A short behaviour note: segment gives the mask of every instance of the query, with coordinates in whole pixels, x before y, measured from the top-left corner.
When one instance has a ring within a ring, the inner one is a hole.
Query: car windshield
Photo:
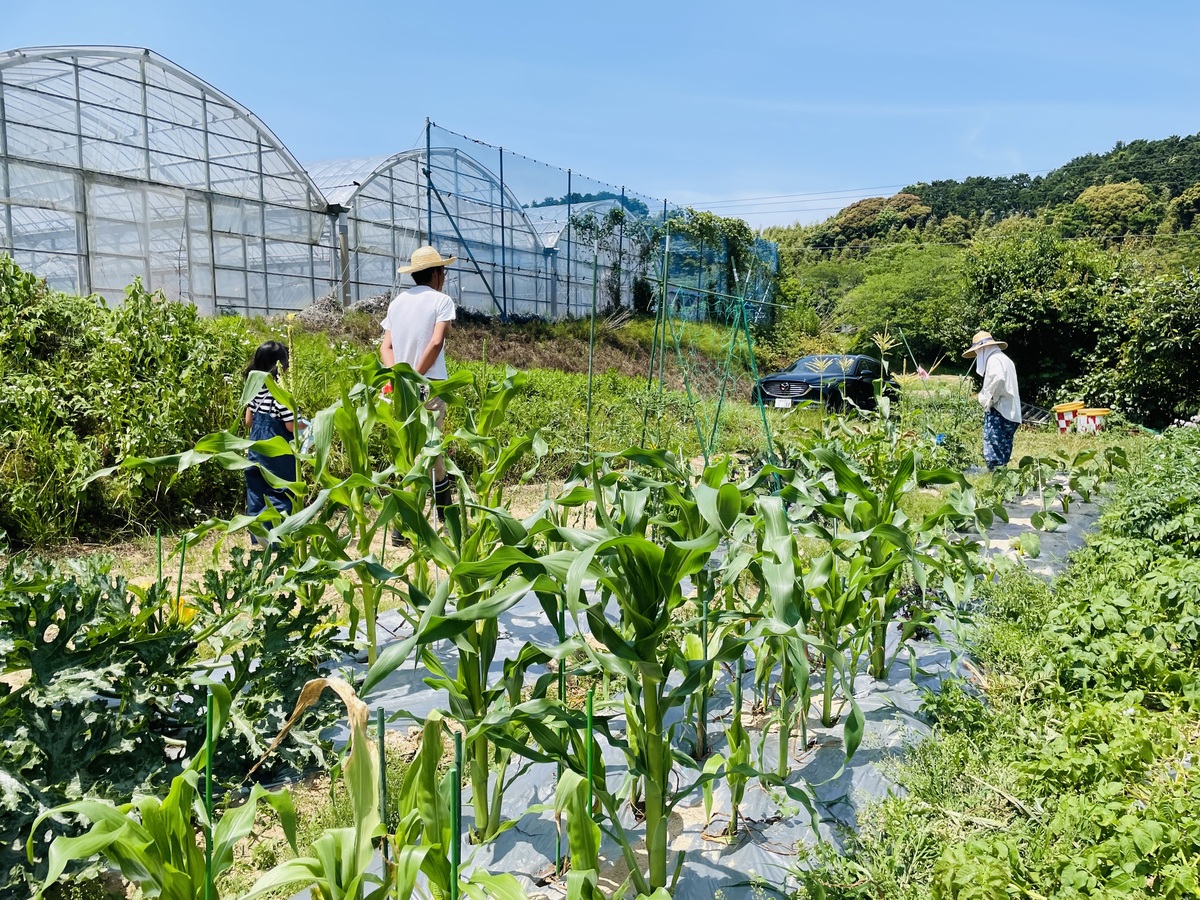
[[[853,368],[855,361],[853,357],[846,357],[834,355],[815,355],[801,358],[786,371],[793,373],[802,373],[809,372],[836,375],[849,373]]]

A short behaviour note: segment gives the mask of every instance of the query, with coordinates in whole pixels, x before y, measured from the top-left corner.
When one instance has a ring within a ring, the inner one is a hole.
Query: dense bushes
[[[1095,349],[1087,360],[1086,371],[1072,386],[1101,404],[1125,410],[1131,417],[1158,428],[1169,424],[1176,418],[1189,419],[1200,407],[1200,379],[1196,378],[1194,361],[1200,349],[1200,278],[1195,270],[1185,270],[1179,274],[1140,281],[1124,288],[1097,308]]]
[[[182,516],[195,506],[209,507],[229,497],[230,480],[184,476],[166,493],[167,478],[130,472],[84,488],[83,481],[94,471],[127,455],[154,456],[194,443],[196,436],[224,426],[236,401],[248,343],[243,333],[200,318],[193,307],[169,302],[134,283],[121,306],[110,310],[97,298],[78,298],[49,291],[44,282],[19,270],[9,258],[0,256],[0,391],[6,400],[0,407],[0,526],[16,544],[42,542],[75,534],[93,536],[162,516]]]
[[[788,307],[776,314],[777,330],[763,337],[763,350],[773,353],[783,332],[800,333],[795,324],[820,322],[820,335],[802,337],[807,347],[833,343],[861,352],[870,346],[871,336],[886,326],[904,334],[909,348],[897,348],[893,361],[909,351],[926,367],[946,356],[945,372],[962,366],[961,352],[977,329],[986,329],[1007,342],[1020,379],[1023,399],[1045,406],[1068,398],[1117,409],[1134,421],[1158,428],[1200,410],[1200,382],[1189,371],[1200,331],[1199,232],[1135,236],[1138,226],[1125,221],[1119,242],[1104,228],[1093,230],[1111,193],[1097,190],[1084,198],[1102,206],[1072,218],[1063,211],[1034,218],[1014,216],[988,226],[975,226],[970,240],[950,240],[928,229],[900,229],[873,243],[833,251],[816,249],[816,236],[805,228],[771,230],[770,236],[780,242],[781,272],[779,299]]]
[[[109,310],[100,299],[72,297],[48,290],[44,282],[19,270],[8,257],[0,257],[0,386],[6,401],[0,409],[0,526],[14,545],[44,544],[70,537],[108,537],[129,527],[152,529],[155,522],[181,522],[233,510],[241,501],[240,480],[235,474],[192,469],[173,477],[171,472],[124,469],[85,486],[89,474],[129,457],[160,457],[194,445],[200,436],[235,426],[244,365],[255,345],[272,338],[292,347],[292,367],[286,379],[302,414],[310,415],[336,401],[345,373],[374,347],[353,334],[306,330],[289,320],[204,319],[189,305],[170,302],[133,284],[122,304]],[[646,438],[649,443],[698,455],[700,451],[690,404],[683,390],[647,391],[646,381],[609,371],[594,376],[591,445],[598,450],[617,450]],[[579,459],[587,438],[587,377],[583,374],[536,368],[514,406],[514,429],[542,428],[552,451],[541,469],[545,477],[564,476]],[[748,405],[725,403],[722,447],[753,452],[763,447],[761,423]],[[727,354],[728,330],[689,324],[686,340],[698,350],[693,377],[706,376],[706,390],[716,390],[711,360]],[[653,323],[647,320],[606,332],[604,340],[635,352],[650,345]],[[530,334],[552,341],[567,333],[586,337],[586,323],[531,323]],[[477,374],[503,372],[503,365],[451,361],[451,368],[467,367]],[[729,397],[746,398],[750,388],[743,374],[729,389]],[[700,403],[707,437],[716,401]],[[449,431],[462,423],[452,410]]]
[[[1015,223],[1012,228],[998,229],[993,236],[976,242],[965,252],[963,299],[956,316],[962,346],[973,329],[986,329],[1004,338],[1020,377],[1023,397],[1046,404],[1066,379],[1082,374],[1085,360],[1096,345],[1101,301],[1107,295],[1118,270],[1118,260],[1093,243],[1064,240],[1048,227]]]
[[[927,367],[944,354],[954,368],[971,333],[986,328],[1008,343],[1021,381],[1023,399],[1045,406],[1067,398],[1118,409],[1132,420],[1158,428],[1200,409],[1200,383],[1183,369],[1195,348],[1197,271],[1200,267],[1200,184],[1196,180],[1200,135],[1118,144],[1110,153],[1082,156],[1043,177],[1020,175],[915,184],[894,196],[861,199],[820,224],[767,229],[765,235],[780,245],[780,301],[820,317],[829,335],[850,334],[846,345],[861,350],[884,325],[903,328],[917,361]]]

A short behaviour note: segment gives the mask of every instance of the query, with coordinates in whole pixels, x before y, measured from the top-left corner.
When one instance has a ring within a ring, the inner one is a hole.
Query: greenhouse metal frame
[[[150,50],[112,47],[48,47],[0,52],[0,249],[56,289],[119,301],[134,278],[176,300],[190,301],[207,314],[266,315],[298,310],[329,294],[345,305],[395,294],[407,284],[395,273],[418,245],[430,243],[458,259],[450,270],[449,291],[463,308],[497,315],[557,318],[644,304],[659,282],[661,224],[676,213],[669,204],[576,174],[426,123],[418,146],[392,155],[302,166],[273,132],[244,105]],[[673,265],[711,287],[725,289],[720,249],[698,247],[690,262],[680,244],[672,252]]]
[[[136,276],[149,288],[195,303],[202,311],[264,314],[302,307],[331,289],[336,273],[334,244],[324,196],[280,140],[251,112],[226,95],[151,51],[69,46],[0,53],[0,247],[57,289],[118,299]]]

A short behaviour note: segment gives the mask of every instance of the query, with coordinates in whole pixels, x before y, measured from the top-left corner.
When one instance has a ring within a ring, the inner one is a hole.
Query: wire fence
[[[386,158],[331,164],[309,169],[340,218],[342,302],[349,304],[402,290],[408,281],[395,273],[417,246],[428,243],[457,258],[449,272],[450,291],[462,307],[507,318],[529,316],[556,318],[611,314],[622,309],[647,313],[663,293],[663,265],[670,223],[683,214],[668,202],[554,166],[429,123],[417,148]],[[707,245],[677,233],[670,244],[668,281],[727,294],[747,283],[728,247]],[[693,320],[725,316],[713,297],[675,290],[677,317]],[[757,238],[752,255],[755,278],[770,277],[778,266],[775,244]],[[753,295],[764,294],[756,280]]]

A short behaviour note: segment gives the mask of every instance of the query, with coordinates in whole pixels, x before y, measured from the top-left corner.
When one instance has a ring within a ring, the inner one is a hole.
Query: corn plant
[[[834,710],[835,679],[841,675],[844,699],[852,706],[845,728],[846,756],[851,757],[861,740],[864,723],[853,697],[853,683],[857,666],[856,657],[863,629],[860,624],[861,612],[869,601],[874,599],[873,588],[879,579],[886,579],[901,562],[897,556],[887,560],[882,569],[871,566],[867,556],[857,555],[843,562],[832,552],[818,556],[804,574],[801,586],[813,602],[812,629],[824,661],[821,723],[828,728],[839,720]],[[873,619],[867,628],[873,627]]]
[[[412,637],[386,647],[365,677],[362,689],[364,696],[401,665],[418,653],[431,673],[429,684],[447,691],[448,715],[460,723],[466,732],[466,769],[470,779],[475,817],[472,835],[476,840],[489,840],[504,829],[501,807],[507,772],[515,747],[521,747],[526,739],[522,726],[515,717],[489,718],[489,714],[519,705],[527,671],[545,664],[551,657],[527,642],[514,659],[505,661],[499,678],[491,675],[499,634],[497,618],[531,591],[543,598],[545,608],[554,609],[554,585],[541,576],[539,560],[515,546],[503,547],[481,560],[462,560],[448,568],[433,595],[425,596],[412,582],[408,582],[408,597],[421,614]],[[445,639],[454,640],[460,654],[456,671],[448,672],[429,645]],[[533,696],[543,696],[555,677],[545,672],[533,687]],[[505,517],[505,528],[528,537],[518,521]]]
[[[476,870],[464,879],[458,871],[458,846],[462,837],[455,829],[457,819],[453,812],[458,793],[456,789],[459,774],[456,764],[443,773],[439,771],[444,752],[443,741],[444,726],[442,716],[434,711],[425,722],[417,755],[406,772],[399,794],[400,824],[392,840],[393,850],[389,867],[395,881],[396,897],[411,897],[417,887],[417,873],[424,874],[430,894],[438,899],[460,895],[479,900],[489,896],[503,900],[525,900],[526,894],[512,874],[491,874]]]
[[[946,525],[978,520],[978,509],[964,517],[956,503],[946,502],[919,523],[909,518],[901,506],[906,493],[923,485],[954,484],[961,490],[966,486],[962,476],[949,470],[918,471],[916,454],[910,450],[902,454],[894,471],[885,480],[875,481],[857,473],[842,455],[827,446],[812,451],[812,456],[830,475],[816,482],[814,516],[798,525],[800,532],[821,539],[837,557],[848,562],[862,554],[873,574],[863,608],[863,625],[869,637],[869,672],[877,679],[885,678],[891,664],[886,654],[887,630],[906,606],[898,590],[901,578],[908,577],[924,592],[930,574],[945,574],[955,562],[965,564],[969,555],[961,542],[948,541],[943,535]],[[904,641],[919,627],[931,627],[933,616],[919,613],[904,625]]]
[[[510,402],[522,388],[523,376],[510,370],[503,380],[489,384],[482,393],[478,417],[469,408],[466,425],[454,435],[477,459],[473,483],[451,462],[446,466],[459,480],[461,491],[458,506],[447,511],[445,536],[431,527],[419,503],[411,494],[394,494],[396,528],[411,542],[421,573],[426,559],[441,571],[437,589],[430,595],[424,594],[422,576],[404,576],[407,596],[418,621],[413,639],[385,650],[370,669],[362,690],[369,691],[418,649],[432,674],[430,683],[448,692],[448,714],[466,729],[466,766],[470,779],[474,812],[473,838],[488,841],[502,830],[502,798],[513,741],[520,742],[516,724],[508,725],[502,742],[492,740],[492,730],[477,727],[498,704],[518,705],[527,670],[550,660],[543,652],[528,643],[514,659],[505,662],[500,678],[491,676],[499,635],[497,617],[533,589],[552,619],[557,614],[556,587],[546,582],[533,583],[542,571],[536,544],[540,532],[550,526],[536,515],[523,524],[502,509],[489,506],[503,502],[503,484],[531,454],[538,459],[546,453],[545,443],[535,431],[505,445],[496,436]],[[453,675],[446,670],[428,645],[451,636],[458,650],[458,665]],[[542,696],[551,679],[543,675],[533,693]]]
[[[750,644],[757,647],[755,681],[766,691],[771,673],[779,670],[775,687],[779,701],[774,713],[779,739],[775,773],[782,778],[789,772],[788,756],[794,724],[798,716],[803,728],[811,697],[809,684],[808,629],[812,611],[810,600],[799,584],[800,566],[795,540],[781,496],[759,497],[756,503],[759,530],[758,551],[749,566],[761,585],[761,594],[755,611],[760,620],[752,636],[763,638]],[[764,728],[761,745],[765,748],[767,732]]]
[[[744,658],[738,658],[731,686],[733,703],[728,726],[724,729],[728,748],[723,755],[712,756],[705,762],[704,773],[716,776],[723,772],[730,794],[730,820],[725,834],[731,839],[738,835],[740,807],[751,770],[751,741],[742,721],[743,699]],[[702,785],[706,817],[711,822],[714,782],[710,781]]]
[[[287,791],[272,792],[256,784],[244,804],[224,812],[215,823],[210,819],[199,784],[202,769],[208,764],[206,752],[197,755],[187,769],[173,779],[165,799],[147,795],[119,806],[100,800],[82,800],[65,804],[43,814],[34,824],[26,847],[32,862],[33,836],[46,819],[78,816],[91,822],[91,827],[78,837],[58,836],[49,847],[49,871],[36,896],[40,898],[50,886],[56,883],[71,862],[99,855],[146,895],[167,900],[200,900],[207,897],[208,877],[214,879],[232,866],[234,847],[252,831],[260,802],[275,809],[288,841],[295,850],[296,817]],[[228,719],[231,696],[222,685],[213,685],[215,735]],[[205,835],[211,834],[211,843],[204,847],[196,841],[198,828]]]
[[[392,371],[371,360],[359,370],[358,381],[352,388],[343,387],[340,401],[317,413],[312,424],[314,435],[313,472],[321,491],[315,504],[314,528],[292,532],[306,540],[315,556],[356,578],[341,577],[334,580],[350,613],[350,630],[353,635],[362,617],[369,661],[376,659],[378,644],[376,622],[380,601],[393,573],[383,567],[374,550],[391,521],[400,493],[409,504],[423,508],[431,487],[430,471],[440,447],[430,412],[424,408],[420,390],[428,384],[404,365]],[[382,432],[388,449],[385,467],[376,469],[371,444],[377,432]],[[468,380],[463,377],[429,386],[434,396],[450,396]],[[338,477],[330,472],[330,453],[335,441],[341,453],[340,465],[349,477]],[[380,402],[380,389],[391,383],[390,402]],[[279,532],[288,533],[289,523],[285,521]]]
[[[670,636],[673,615],[685,603],[680,582],[701,571],[718,545],[721,532],[710,528],[702,537],[684,542],[668,538],[660,545],[646,536],[652,518],[648,512],[651,488],[621,489],[619,511],[615,517],[601,512],[600,540],[583,549],[571,566],[564,586],[573,616],[586,618],[593,641],[607,652],[602,653],[588,641],[582,644],[595,667],[623,680],[627,739],[623,744],[636,794],[641,796],[645,820],[648,872],[641,871],[627,838],[621,841],[635,889],[646,895],[668,886],[667,820],[674,806],[696,785],[671,790],[676,763],[696,764],[671,746],[676,726],[667,724],[671,710],[684,706],[704,681],[705,666],[687,660]],[[731,634],[726,634],[711,662],[732,659],[742,646]],[[598,597],[592,600],[581,591],[584,578],[590,574],[596,579]],[[611,601],[619,620],[610,624],[607,613]],[[677,669],[682,681],[673,687],[668,680]],[[617,822],[617,810],[609,809],[610,822]]]
[[[355,825],[325,830],[313,843],[310,855],[289,859],[262,875],[242,900],[251,900],[288,886],[307,885],[313,896],[326,900],[383,900],[393,890],[394,870],[386,868],[383,876],[370,873],[369,868],[375,854],[374,841],[387,833],[380,817],[378,751],[368,732],[369,710],[350,685],[336,678],[320,678],[307,683],[301,693],[292,716],[275,743],[282,741],[292,725],[326,688],[332,689],[342,700],[346,707],[351,733],[347,754],[340,767],[349,798]]]
[[[377,654],[376,618],[382,592],[396,573],[384,568],[373,549],[381,532],[402,509],[423,516],[425,499],[431,487],[429,472],[442,447],[420,395],[427,384],[433,397],[450,397],[471,381],[468,372],[431,385],[404,365],[390,370],[372,360],[359,367],[353,387],[343,387],[340,399],[313,417],[313,454],[298,454],[299,462],[311,464],[311,478],[319,489],[307,503],[305,482],[285,482],[264,471],[267,483],[293,491],[298,509],[282,520],[271,505],[256,517],[241,515],[228,520],[210,519],[187,536],[191,541],[210,531],[231,532],[248,529],[264,542],[287,545],[297,566],[326,567],[349,609],[352,634],[363,621],[369,661]],[[202,437],[191,451],[151,459],[125,458],[119,467],[152,470],[170,466],[180,473],[208,461],[226,470],[239,471],[255,465],[247,456],[251,451],[271,456],[296,452],[296,448],[279,436],[266,441],[252,441],[225,431]],[[264,383],[279,400],[294,409],[294,399],[263,373],[251,373],[242,396],[246,403]],[[384,435],[390,458],[377,470],[370,443],[378,430]],[[377,401],[385,384],[395,385],[390,404]],[[331,453],[336,443],[341,452],[335,473]],[[95,473],[93,479],[112,473],[115,467]]]
[[[583,900],[602,897],[598,884],[600,865],[599,857],[601,830],[593,819],[591,805],[591,790],[585,777],[568,770],[560,776],[555,798],[555,811],[560,815],[566,812],[568,841],[571,853],[571,867],[567,879],[567,898]]]
[[[718,651],[721,637],[720,616],[714,605],[719,593],[725,598],[728,611],[733,581],[749,557],[739,557],[737,553],[753,532],[752,518],[744,514],[751,506],[751,497],[728,480],[730,460],[726,458],[706,466],[696,484],[663,454],[644,461],[654,464],[663,474],[659,512],[653,521],[658,532],[680,542],[702,539],[711,531],[716,531],[733,557],[721,565],[715,556],[690,578],[696,591],[694,605],[697,616],[682,625],[684,632],[682,650],[686,660],[700,664],[702,671],[700,687],[689,700],[696,729],[695,758],[701,760],[708,756],[708,703],[715,684],[717,668],[710,661]]]

